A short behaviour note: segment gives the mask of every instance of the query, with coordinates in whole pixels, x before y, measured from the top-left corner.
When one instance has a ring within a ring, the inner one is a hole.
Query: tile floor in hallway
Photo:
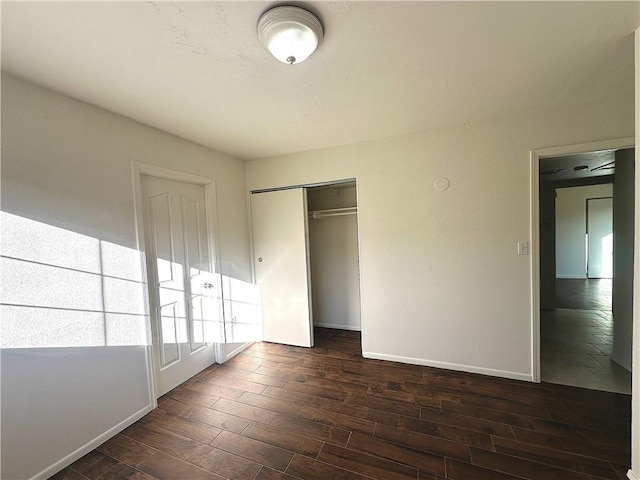
[[[541,378],[543,382],[555,383],[627,394],[631,394],[631,373],[610,360],[613,338],[613,321],[611,307],[611,280],[595,280],[557,279],[557,302],[558,308],[554,311],[541,311]]]

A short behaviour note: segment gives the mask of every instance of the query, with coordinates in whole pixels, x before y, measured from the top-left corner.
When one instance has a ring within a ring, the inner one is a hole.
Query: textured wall
[[[2,174],[3,254],[25,257],[21,260],[2,258],[3,302],[27,304],[21,307],[3,306],[3,340],[14,339],[2,352],[2,478],[29,478],[41,472],[51,474],[77,450],[149,408],[153,397],[148,380],[144,289],[136,237],[133,200],[132,161],[140,161],[216,179],[221,262],[224,274],[245,280],[250,277],[246,215],[245,164],[173,136],[3,74],[2,83]],[[16,231],[19,224],[40,235]],[[33,328],[32,337],[16,334]]]

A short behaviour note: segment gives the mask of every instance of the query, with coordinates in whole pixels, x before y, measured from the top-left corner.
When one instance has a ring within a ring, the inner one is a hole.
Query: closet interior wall
[[[357,214],[353,212],[349,214],[333,215],[343,209],[357,207],[356,187],[355,183],[308,188],[307,195],[309,215],[309,246],[311,269],[312,302],[314,326],[357,331],[361,331],[358,250]],[[312,212],[329,211],[327,215],[317,215],[315,219]]]

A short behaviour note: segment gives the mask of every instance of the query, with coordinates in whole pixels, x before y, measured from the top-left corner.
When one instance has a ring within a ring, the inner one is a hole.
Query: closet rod
[[[334,209],[320,210],[309,212],[309,216],[314,219],[319,219],[328,217],[349,215],[353,215],[357,214],[357,207],[349,207],[347,208],[338,208]]]

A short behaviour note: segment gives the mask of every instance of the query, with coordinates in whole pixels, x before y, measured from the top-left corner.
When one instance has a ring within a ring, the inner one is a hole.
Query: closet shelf
[[[357,207],[349,207],[347,208],[341,208],[322,210],[318,210],[309,212],[309,217],[315,219],[319,219],[328,217],[350,215],[357,215]]]

